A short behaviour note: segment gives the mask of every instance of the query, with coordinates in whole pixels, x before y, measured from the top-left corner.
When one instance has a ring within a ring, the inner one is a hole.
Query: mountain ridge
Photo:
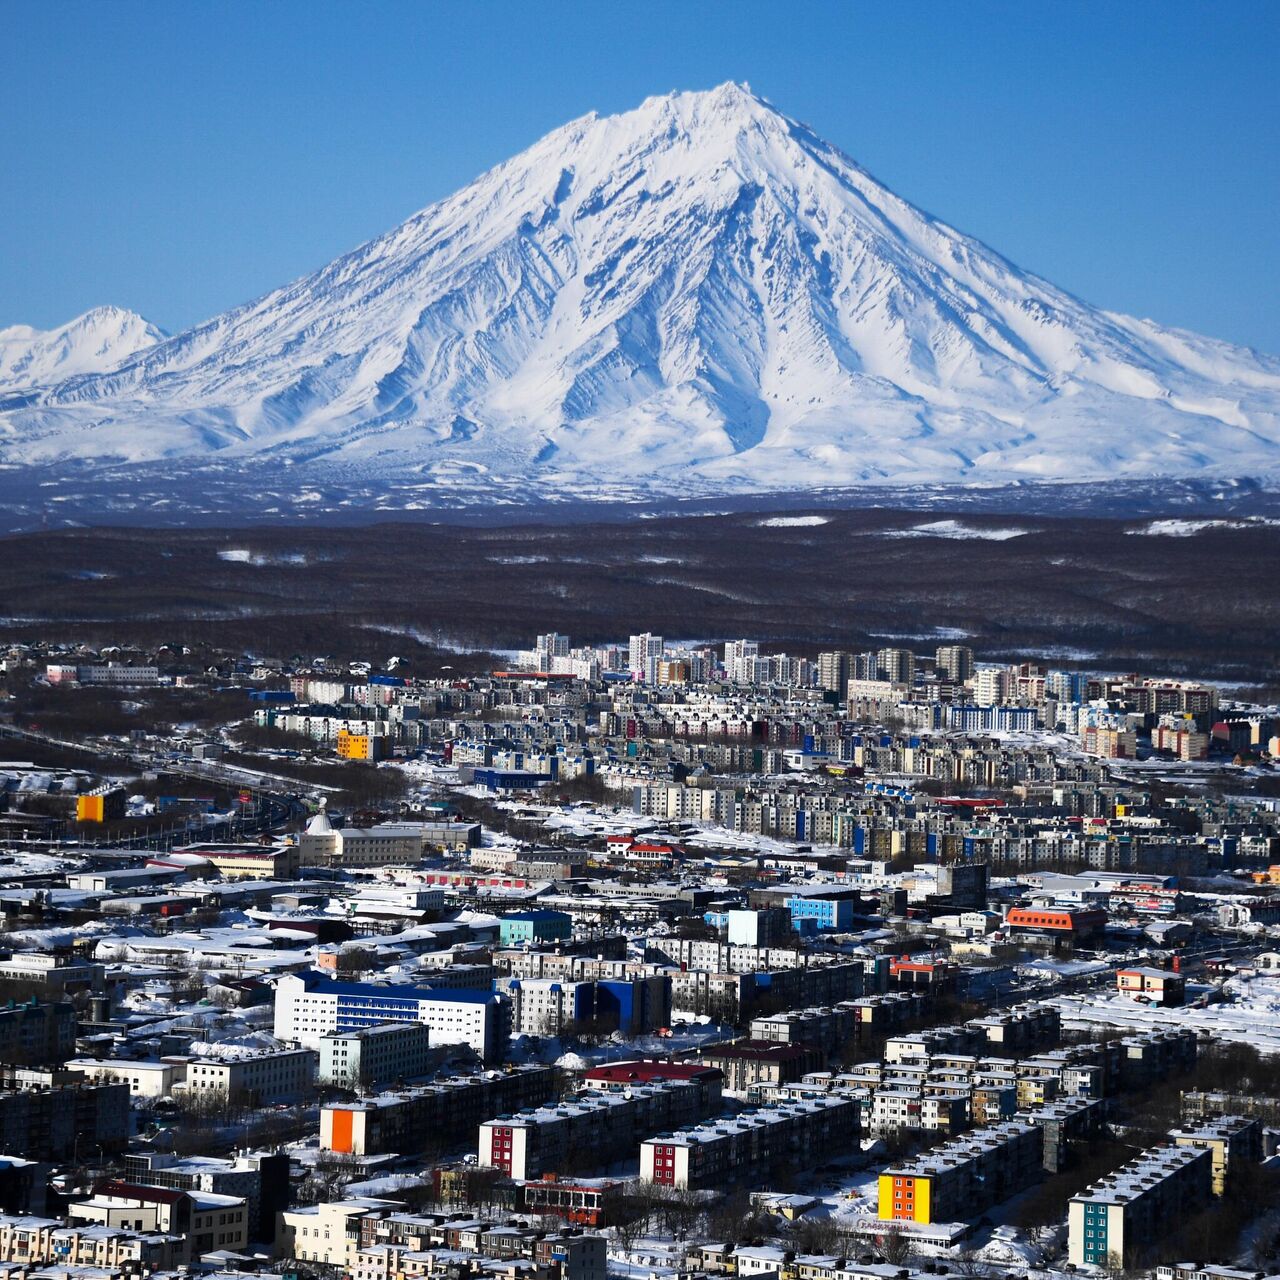
[[[0,394],[59,383],[73,376],[105,371],[169,336],[139,314],[113,305],[95,306],[65,324],[45,331],[21,323],[0,329]]]
[[[1280,359],[1087,305],[894,194],[836,148],[740,85],[707,91],[651,97],[630,113],[580,116],[394,228],[313,273],[191,329],[129,353],[110,370],[83,372],[9,403],[0,393],[0,460],[21,466],[82,460],[330,463],[364,476],[414,474],[429,488],[522,478],[531,488],[585,493],[614,482],[673,493],[688,485],[729,491],[906,482],[953,483],[1280,474]]]

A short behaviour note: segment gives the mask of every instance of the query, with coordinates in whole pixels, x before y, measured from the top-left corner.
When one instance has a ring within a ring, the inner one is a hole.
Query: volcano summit
[[[44,382],[0,378],[0,461],[18,472],[140,474],[176,468],[249,478],[261,461],[290,466],[294,483],[410,481],[425,506],[448,491],[489,489],[523,497],[724,494],[862,486],[1280,476],[1280,359],[1089,306],[897,197],[831,144],[738,84],[707,91],[654,97],[624,115],[580,118],[324,269],[191,329],[123,353],[107,344],[102,365],[66,376],[49,360]]]

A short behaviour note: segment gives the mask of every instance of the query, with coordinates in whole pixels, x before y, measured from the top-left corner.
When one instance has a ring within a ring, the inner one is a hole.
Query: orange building
[[[1107,920],[1107,911],[1097,908],[1076,908],[1041,906],[1013,907],[1007,914],[1005,923],[1010,929],[1071,938],[1092,936],[1103,929]]]
[[[100,823],[122,819],[125,815],[126,801],[125,791],[119,787],[102,786],[77,797],[76,818],[77,822],[89,822]]]
[[[336,743],[336,751],[340,758],[352,760],[373,761],[385,758],[387,754],[387,738],[366,734],[353,734],[344,729],[338,732]]]

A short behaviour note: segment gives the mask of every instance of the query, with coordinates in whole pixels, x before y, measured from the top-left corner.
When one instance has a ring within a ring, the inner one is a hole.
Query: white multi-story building
[[[185,1078],[185,1063],[178,1061],[160,1062],[125,1060],[73,1059],[65,1064],[68,1069],[81,1072],[91,1084],[128,1083],[131,1096],[143,1098],[160,1098],[172,1094],[174,1085]]]
[[[1009,670],[1004,667],[985,666],[977,669],[972,675],[973,701],[980,706],[994,706],[1004,703],[1011,696],[1012,682]]]
[[[522,1035],[559,1036],[577,1024],[591,1019],[595,1008],[595,981],[563,981],[556,979],[509,978],[499,981],[499,989],[511,999],[513,1032]]]
[[[510,1000],[490,990],[442,989],[333,981],[314,974],[282,976],[276,985],[274,1031],[280,1040],[318,1050],[323,1037],[334,1032],[348,1032],[388,1022],[418,1021],[430,1027],[432,1044],[467,1044],[486,1062],[499,1063],[505,1054],[511,1026]]]
[[[421,1022],[391,1022],[347,1032],[336,1031],[320,1037],[318,1081],[323,1084],[351,1089],[423,1076],[430,1067],[430,1027]]]
[[[300,1048],[295,1050],[269,1051],[236,1058],[199,1057],[187,1060],[185,1076],[185,1091],[188,1097],[199,1099],[244,1101],[252,1105],[291,1101],[304,1097],[314,1086],[319,1055],[311,1049]]]
[[[662,657],[664,650],[664,637],[647,633],[632,635],[629,641],[629,668],[633,675],[648,683],[653,683],[656,675],[656,664]]]

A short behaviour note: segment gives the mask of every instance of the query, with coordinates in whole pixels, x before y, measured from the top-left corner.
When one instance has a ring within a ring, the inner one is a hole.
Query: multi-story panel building
[[[597,1168],[625,1157],[647,1133],[696,1122],[705,1116],[704,1091],[693,1082],[668,1080],[636,1086],[626,1094],[593,1091],[554,1105],[488,1121],[480,1127],[478,1158],[480,1165],[492,1167],[515,1179],[537,1178],[549,1173],[576,1171],[565,1167],[569,1161]]]
[[[9,1001],[7,1007],[0,1007],[0,1063],[39,1066],[62,1062],[74,1051],[77,1027],[76,1010],[68,1000],[43,1001],[34,998],[20,1003]]]
[[[878,1215],[881,1220],[905,1220],[924,1224],[968,1221],[1027,1186],[1041,1174],[1044,1133],[1038,1125],[1015,1119],[987,1129],[977,1131],[934,1148],[907,1163],[886,1169],[878,1179]]]
[[[28,1160],[66,1160],[98,1150],[108,1153],[123,1149],[129,1134],[129,1086],[123,1083],[85,1084],[81,1073],[60,1069],[12,1069],[4,1070],[0,1092],[0,1151],[19,1152]]]
[[[1070,1200],[1068,1208],[1068,1256],[1071,1264],[1129,1269],[1140,1264],[1169,1232],[1169,1225],[1190,1216],[1207,1206],[1212,1199],[1214,1154],[1207,1146],[1172,1146],[1148,1150]]]
[[[640,1178],[662,1186],[697,1189],[732,1185],[745,1180],[811,1167],[827,1158],[829,1151],[846,1149],[857,1133],[857,1108],[847,1098],[823,1097],[764,1107],[736,1117],[653,1137],[640,1144]]]
[[[318,1081],[322,1084],[352,1089],[368,1088],[377,1084],[413,1079],[426,1073],[430,1064],[430,1027],[419,1022],[394,1022],[362,1028],[349,1032],[332,1032],[320,1038]]]
[[[1169,1135],[1177,1146],[1207,1148],[1212,1154],[1212,1177],[1214,1194],[1220,1196],[1224,1194],[1230,1171],[1244,1163],[1256,1163],[1262,1159],[1262,1123],[1257,1119],[1240,1116],[1222,1116],[1196,1125],[1172,1130]]]
[[[453,1078],[355,1102],[326,1104],[321,1108],[320,1127],[321,1149],[361,1156],[392,1152],[412,1154],[430,1146],[443,1150],[474,1136],[477,1127],[492,1116],[538,1106],[548,1101],[556,1090],[556,1072],[550,1067],[529,1065]]]
[[[349,1032],[386,1022],[419,1021],[431,1029],[432,1044],[468,1044],[483,1061],[495,1064],[503,1059],[510,1034],[510,1001],[503,995],[489,991],[454,990],[333,981],[314,974],[283,976],[276,985],[274,1032],[280,1040],[318,1050],[322,1036],[335,1032]]]

